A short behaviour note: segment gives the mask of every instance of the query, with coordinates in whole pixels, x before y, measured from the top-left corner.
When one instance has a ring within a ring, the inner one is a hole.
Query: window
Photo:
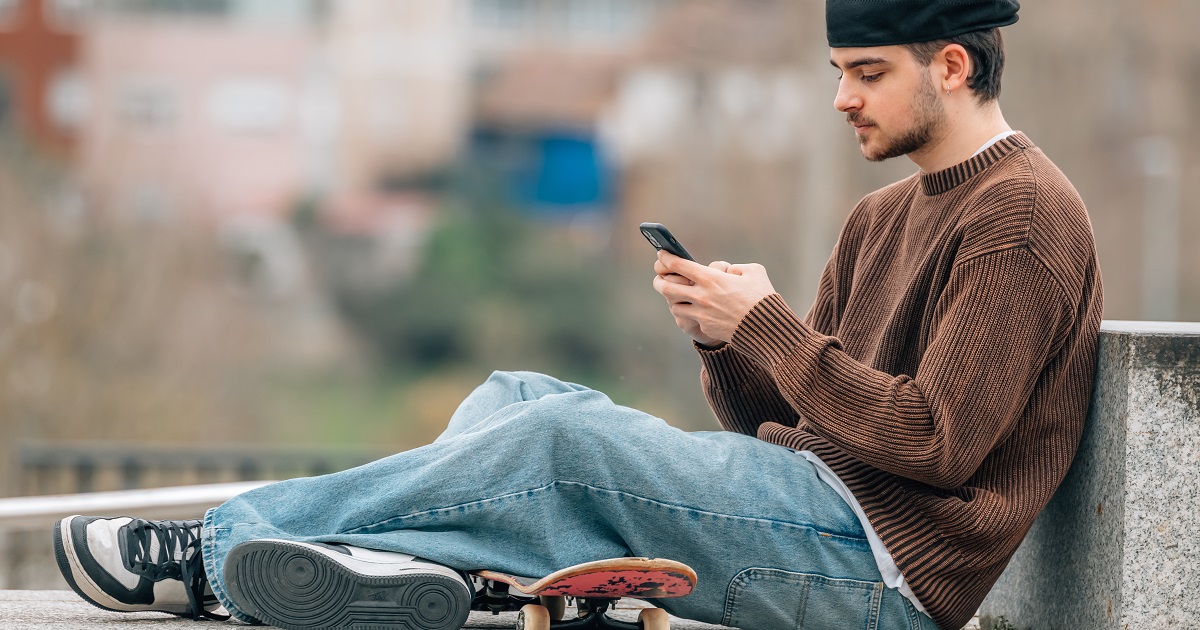
[[[220,17],[227,16],[230,12],[230,0],[106,0],[103,8],[105,13],[128,15],[196,16],[203,17]]]
[[[46,23],[55,25],[61,29],[71,31],[78,30],[95,9],[96,0],[47,0],[43,5],[43,9],[46,13]]]
[[[236,22],[258,24],[264,23],[302,26],[322,23],[329,16],[331,0],[59,0],[66,4],[85,4],[91,12],[107,15],[157,17],[170,19],[185,18],[220,21],[230,20]]]
[[[0,31],[5,30],[13,30],[16,26],[16,22],[23,0],[0,0]]]
[[[83,126],[87,116],[89,103],[87,88],[82,76],[76,69],[66,69],[55,73],[47,86],[46,105],[50,120],[59,128],[65,130],[75,130]]]
[[[615,7],[612,0],[568,0],[565,4],[566,13],[565,18],[567,31],[574,35],[590,35],[611,33],[614,29]]]
[[[12,108],[14,97],[7,77],[0,71],[0,129],[6,126],[10,123],[12,115]]]
[[[216,126],[233,132],[250,133],[267,133],[277,131],[288,122],[293,109],[292,96],[280,81],[256,78],[244,78],[222,82],[212,92],[208,100],[208,110],[211,120]]]
[[[133,185],[128,201],[128,209],[132,216],[147,220],[155,220],[165,218],[170,211],[170,200],[166,190],[156,184],[148,182],[144,182]]]
[[[474,24],[484,28],[506,30],[521,30],[527,27],[534,16],[535,10],[532,0],[474,0],[473,7]]]
[[[226,6],[230,18],[243,23],[290,25],[300,27],[313,24],[319,24],[328,14],[326,4],[312,0],[265,1],[261,0],[230,0]],[[385,0],[391,2],[395,0]]]
[[[152,79],[135,79],[127,82],[119,91],[117,109],[122,119],[132,126],[148,130],[164,129],[173,125],[178,117],[178,99],[174,90],[164,82]]]

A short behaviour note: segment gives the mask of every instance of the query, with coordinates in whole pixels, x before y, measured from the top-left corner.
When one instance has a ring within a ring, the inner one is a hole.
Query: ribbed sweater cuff
[[[708,377],[709,385],[723,391],[732,391],[739,388],[744,381],[746,374],[759,369],[752,360],[734,349],[732,345],[726,344],[714,349],[705,348],[697,344],[695,346],[699,354]]]
[[[794,312],[787,305],[780,294],[773,294],[763,299],[754,306],[738,325],[729,343],[734,349],[752,359],[762,367],[772,370],[783,359],[800,353],[815,362],[827,344],[827,339],[809,326]]]
[[[765,422],[758,427],[757,436],[761,440],[795,449],[802,449],[800,442],[812,438],[812,434],[793,427],[789,427],[775,422]]]

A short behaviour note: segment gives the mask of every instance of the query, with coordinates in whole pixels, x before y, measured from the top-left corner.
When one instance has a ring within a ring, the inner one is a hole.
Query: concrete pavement
[[[0,591],[0,627],[4,630],[43,630],[53,628],[77,630],[130,630],[146,628],[183,628],[198,629],[240,625],[232,622],[226,624],[204,623],[159,613],[115,613],[96,608],[69,591]],[[473,612],[465,629],[514,629],[516,621],[516,612],[494,616],[485,612]],[[672,618],[672,628],[676,630],[720,630],[725,627]],[[637,612],[634,608],[615,611],[614,618],[630,621],[636,620]]]

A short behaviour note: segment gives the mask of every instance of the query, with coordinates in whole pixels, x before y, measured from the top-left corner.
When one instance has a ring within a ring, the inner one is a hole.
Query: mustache
[[[846,115],[847,123],[853,125],[875,125],[874,121],[858,112],[851,112]]]

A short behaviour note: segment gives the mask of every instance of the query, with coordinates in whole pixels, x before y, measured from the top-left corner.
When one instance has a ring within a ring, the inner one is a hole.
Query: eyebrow
[[[888,63],[887,59],[880,57],[866,57],[862,58],[856,59],[847,63],[844,69],[831,59],[830,63],[835,69],[842,70],[848,70],[862,66],[873,65],[877,64]]]

